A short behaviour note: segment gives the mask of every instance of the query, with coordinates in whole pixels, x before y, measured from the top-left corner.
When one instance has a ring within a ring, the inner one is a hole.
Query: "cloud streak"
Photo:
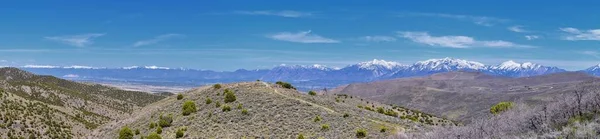
[[[533,35],[525,35],[527,36],[523,36],[528,40],[533,40],[541,38],[539,37],[541,36]]]
[[[398,32],[399,36],[410,40],[414,42],[428,45],[432,46],[436,46],[452,48],[462,48],[481,47],[504,48],[514,48],[518,47],[525,48],[532,48],[533,46],[517,44],[516,43],[500,40],[476,40],[475,38],[467,36],[433,36],[426,32]]]
[[[565,34],[562,39],[567,40],[573,41],[586,40],[591,40],[600,41],[600,29],[581,30],[578,30],[580,29],[569,27],[565,27],[567,28],[560,28],[561,31],[565,33]]]
[[[285,11],[235,11],[234,13],[238,14],[247,15],[259,15],[272,16],[276,16],[292,18],[307,17],[312,16],[313,14],[308,12],[304,12],[288,10],[283,10]]]
[[[389,36],[363,36],[365,37],[361,37],[360,40],[361,40],[369,42],[392,42],[396,41],[396,38]]]
[[[494,17],[484,16],[462,15],[456,14],[433,13],[416,13],[412,12],[414,13],[404,13],[399,16],[402,17],[414,16],[421,17],[430,17],[445,18],[459,20],[465,21],[469,21],[475,24],[483,26],[493,26],[498,23],[501,23],[511,21],[508,19],[498,18]]]
[[[284,32],[276,33],[271,35],[267,35],[266,37],[272,39],[282,41],[294,42],[299,43],[340,43],[341,41],[323,37],[316,34],[311,34],[311,30],[307,30],[309,31],[302,31],[295,33],[288,32]]]
[[[519,33],[525,33],[530,31],[523,29],[523,26],[517,25],[516,26],[512,26],[507,28],[508,30]]]
[[[99,37],[106,35],[103,33],[89,33],[87,34],[74,35],[62,36],[58,36],[44,37],[44,39],[52,41],[54,41],[78,47],[84,47],[93,44],[93,39]]]
[[[164,41],[174,38],[186,37],[184,36],[186,35],[178,34],[163,34],[165,35],[160,35],[155,37],[151,39],[145,40],[141,40],[134,43],[133,46],[136,47],[142,46],[151,45]]]

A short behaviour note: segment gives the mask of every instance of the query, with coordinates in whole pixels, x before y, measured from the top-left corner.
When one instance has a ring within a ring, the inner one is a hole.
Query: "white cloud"
[[[27,65],[23,66],[23,68],[60,68],[60,66],[45,65]]]
[[[507,19],[498,18],[494,17],[483,16],[463,15],[453,14],[433,13],[404,13],[400,15],[400,17],[413,16],[433,17],[445,18],[454,19],[458,20],[469,21],[475,24],[483,26],[492,26],[498,23],[501,23],[511,21]]]
[[[93,44],[93,39],[105,35],[104,33],[89,33],[87,34],[74,35],[66,36],[58,36],[44,37],[44,39],[48,40],[55,41],[63,43],[74,46],[81,47],[85,47],[85,46]]]
[[[73,74],[66,74],[68,75],[64,75],[63,78],[79,78],[79,75]]]
[[[277,16],[293,18],[304,17],[312,16],[312,13],[295,11],[287,10],[283,10],[285,11],[239,11],[233,12],[237,14],[252,15],[260,15]]]
[[[316,34],[311,34],[311,33],[310,29],[309,31],[301,31],[297,33],[283,32],[278,33],[270,35],[267,35],[267,37],[276,40],[293,42],[302,43],[341,43],[339,42],[341,41],[323,37]]]
[[[363,36],[365,37],[361,37],[360,39],[368,42],[392,42],[396,41],[396,38],[389,36]]]
[[[517,25],[516,26],[512,26],[507,28],[509,30],[514,32],[523,33],[530,32],[527,30],[523,29],[523,26]]]
[[[583,51],[579,53],[583,54],[595,57],[596,58],[600,58],[600,54],[599,56],[600,52],[599,54],[597,51]]]
[[[528,40],[533,40],[541,38],[539,37],[541,36],[533,35],[525,35],[527,36],[523,36]]]
[[[476,40],[475,38],[467,36],[432,36],[426,32],[398,32],[400,37],[406,38],[414,42],[428,45],[432,46],[436,46],[454,48],[459,48],[482,47],[492,47],[499,48],[518,47],[522,47],[529,48],[534,46],[516,44],[511,42],[500,40],[493,40],[489,41],[485,40],[486,41]]]
[[[186,35],[176,34],[163,34],[165,35],[160,35],[155,37],[151,39],[138,41],[133,44],[133,46],[137,47],[142,46],[155,44],[159,42],[168,40],[169,39],[181,37],[183,37]]]
[[[580,30],[576,28],[569,27],[565,28],[561,28],[559,29],[567,34],[562,38],[565,40],[577,41],[578,40],[593,40],[600,41],[600,29],[581,30]]]

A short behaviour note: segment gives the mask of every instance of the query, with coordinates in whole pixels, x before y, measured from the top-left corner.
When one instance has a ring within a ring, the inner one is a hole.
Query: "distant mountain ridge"
[[[425,76],[437,73],[453,71],[476,71],[495,76],[516,77],[527,77],[567,71],[558,67],[546,66],[528,62],[523,63],[519,63],[512,61],[507,61],[497,65],[486,65],[478,62],[446,57],[439,59],[431,59],[414,63],[410,65],[406,65],[391,61],[380,60],[376,59],[346,66],[342,68],[334,68],[316,64],[314,65],[287,65],[283,64],[270,69],[260,69],[250,70],[242,69],[234,71],[219,71],[176,68],[161,67],[157,66],[136,66],[117,68],[99,68],[84,66],[70,66],[66,67],[43,65],[30,65],[21,67],[22,69],[33,72],[37,74],[45,74],[75,80],[105,80],[144,81],[149,82],[160,81],[178,84],[188,84],[194,86],[222,82],[228,82],[251,81],[258,79],[268,81],[276,81],[281,80],[295,83],[301,88],[316,88],[333,87],[344,84],[358,82],[365,82],[397,78],[421,76]],[[600,67],[596,71],[588,70],[584,71],[593,75],[600,75]]]

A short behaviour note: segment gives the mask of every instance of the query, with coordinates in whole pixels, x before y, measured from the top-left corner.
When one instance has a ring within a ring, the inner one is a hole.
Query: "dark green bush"
[[[177,130],[176,133],[176,138],[180,138],[184,136],[184,132],[186,132],[181,128]]]
[[[327,124],[322,124],[321,126],[321,130],[327,130],[331,127]]]
[[[183,97],[183,93],[182,95],[181,93],[177,95],[177,100],[179,100],[183,99],[184,95]]]
[[[183,110],[182,114],[185,116],[186,116],[197,111],[197,110],[196,106],[194,102],[190,100],[186,101],[183,105],[182,112]]]
[[[345,113],[343,116],[343,118],[345,118],[349,117],[349,114]]]
[[[161,114],[159,118],[159,122],[158,123],[160,127],[167,127],[171,126],[172,122],[173,122],[173,118],[172,114],[167,115],[169,116],[164,116]]]
[[[221,105],[219,101],[218,100],[215,104],[216,108],[219,108]]]
[[[383,126],[380,128],[380,132],[386,132],[387,130],[387,128]]]
[[[156,123],[152,122],[149,124],[149,128],[152,129],[156,126]]]
[[[162,138],[159,134],[155,133],[152,133],[148,135],[147,139],[162,139]]]
[[[283,87],[283,88],[292,89],[296,90],[296,88],[289,83],[280,81],[277,81],[276,84],[277,84]]]
[[[231,111],[231,110],[230,106],[226,105],[223,105],[222,110],[223,112],[230,111]]]
[[[315,92],[311,90],[311,91],[308,92],[309,95],[315,96],[316,94],[316,92]]]
[[[367,136],[367,131],[364,129],[358,129],[356,132],[356,137],[359,138],[363,138]]]
[[[296,138],[299,139],[304,139],[306,138],[302,135],[304,134],[299,133],[298,137]]]
[[[377,112],[383,114],[385,114],[385,112],[384,108],[380,107],[377,107]]]
[[[314,122],[318,122],[322,120],[322,118],[318,115],[314,118]]]
[[[236,97],[233,91],[232,91],[228,89],[226,89],[224,93],[225,97],[224,102],[227,103],[236,101]]]
[[[212,101],[210,98],[206,98],[205,104],[209,104],[213,102]]]
[[[512,102],[501,102],[495,105],[490,108],[490,112],[495,115],[496,115],[507,110],[512,108],[514,103]]]
[[[215,89],[220,89],[222,87],[221,84],[214,84],[213,87]]]
[[[243,105],[242,104],[238,104],[237,109],[242,109],[243,107]]]
[[[139,129],[136,129],[135,131],[135,135],[139,135],[140,133]]]
[[[242,109],[241,113],[242,111],[242,114],[247,115],[248,115],[248,110],[246,109]]]
[[[162,132],[162,127],[159,126],[156,130],[156,133],[161,134]]]
[[[396,117],[398,116],[398,112],[393,111],[395,110],[388,109],[387,111],[386,109],[385,115]]]
[[[122,128],[119,132],[119,137],[117,138],[122,139],[133,139],[134,135],[134,134],[131,129],[126,126]]]

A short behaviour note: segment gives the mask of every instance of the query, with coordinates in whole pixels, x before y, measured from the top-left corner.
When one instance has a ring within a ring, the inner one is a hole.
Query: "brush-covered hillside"
[[[110,121],[122,119],[130,114],[133,110],[138,109],[146,105],[164,98],[165,96],[149,94],[144,92],[126,91],[100,85],[79,83],[65,80],[50,76],[35,75],[31,73],[15,68],[0,68],[0,138],[82,138],[101,125]]]
[[[388,105],[374,102],[348,95],[323,94],[314,92],[300,93],[287,83],[279,82],[275,84],[258,81],[208,86],[202,87],[161,100],[133,113],[130,118],[110,123],[103,126],[94,131],[88,138],[116,138],[121,137],[144,138],[283,138],[372,138],[403,137],[405,132],[417,131],[435,126],[445,126],[456,125],[453,122],[416,111],[409,110],[401,107]]]

